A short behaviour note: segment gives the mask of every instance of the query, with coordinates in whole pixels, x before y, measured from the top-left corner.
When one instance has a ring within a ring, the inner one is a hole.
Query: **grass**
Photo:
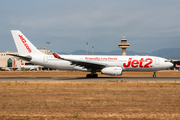
[[[68,76],[73,77],[85,77],[87,73],[86,72],[74,71],[67,71],[69,72],[65,71],[9,71],[11,72],[7,71],[0,71],[0,77],[70,77]],[[127,71],[129,72],[123,72],[122,76],[120,77],[152,77],[153,73],[154,72],[133,72]],[[157,71],[157,76],[160,77],[180,77],[180,75],[178,71],[159,71],[158,73]],[[99,77],[110,77],[107,75],[103,75],[99,72],[97,73]],[[120,76],[115,76],[118,77]]]
[[[160,88],[162,88],[164,86],[161,84],[159,84]]]
[[[74,113],[76,114],[73,114],[73,118],[78,118],[78,113]]]
[[[7,85],[9,82],[0,82],[0,119],[27,119],[26,116],[28,116],[28,119],[59,119],[57,118],[66,119],[109,119],[113,118],[120,119],[124,118],[137,119],[143,119],[145,115],[147,119],[180,119],[180,100],[179,96],[180,90],[180,82],[139,82],[111,82],[107,81],[97,82],[40,82],[25,82],[11,82],[11,85]],[[162,90],[159,88],[163,88]]]

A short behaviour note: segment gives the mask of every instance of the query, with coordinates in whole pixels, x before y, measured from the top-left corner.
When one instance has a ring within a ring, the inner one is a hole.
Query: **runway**
[[[47,82],[54,81],[82,81],[80,82],[85,81],[180,81],[180,77],[155,77],[157,78],[149,77],[104,77],[94,78],[78,77],[0,77],[0,80],[1,82],[6,81],[49,81]]]

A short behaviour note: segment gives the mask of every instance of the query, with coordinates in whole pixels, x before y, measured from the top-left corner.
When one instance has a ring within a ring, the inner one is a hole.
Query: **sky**
[[[0,52],[13,51],[17,51],[10,30],[20,30],[36,47],[41,48],[45,47],[48,48],[46,42],[50,42],[49,49],[53,52],[72,52],[76,50],[86,50],[86,44],[88,41],[88,50],[91,51],[93,45],[94,47],[94,51],[99,52],[108,52],[119,49],[118,44],[124,35],[125,35],[130,46],[129,50],[136,52],[146,52],[150,53],[153,51],[163,48],[180,48],[180,0],[0,0]]]

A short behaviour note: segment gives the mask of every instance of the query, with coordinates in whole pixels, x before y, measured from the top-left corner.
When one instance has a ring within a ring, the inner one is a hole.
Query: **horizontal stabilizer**
[[[6,54],[9,55],[20,58],[21,59],[27,61],[31,61],[32,59],[32,57],[28,55],[29,56],[23,56],[12,54]]]

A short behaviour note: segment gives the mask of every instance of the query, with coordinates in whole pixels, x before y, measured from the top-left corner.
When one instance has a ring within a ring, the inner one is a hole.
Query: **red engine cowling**
[[[122,68],[120,67],[105,67],[107,68],[103,68],[101,71],[102,74],[109,75],[114,75],[115,76],[122,75]]]

